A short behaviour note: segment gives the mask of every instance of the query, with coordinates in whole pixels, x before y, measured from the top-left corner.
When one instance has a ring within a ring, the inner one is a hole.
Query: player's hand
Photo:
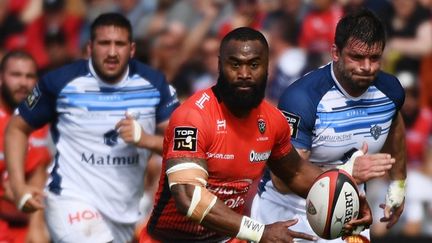
[[[390,157],[392,155],[385,153],[367,154],[368,149],[368,145],[364,142],[361,151],[362,149],[364,155],[357,157],[354,162],[352,175],[355,179],[357,184],[363,183],[371,179],[383,176],[386,172],[390,170],[395,162],[395,159]]]
[[[358,234],[365,229],[369,228],[373,221],[372,214],[371,210],[364,194],[363,195],[359,195],[360,205],[359,211],[359,215],[357,219],[353,219],[347,223],[343,226],[344,236],[348,236],[354,234]]]
[[[397,207],[393,207],[387,206],[384,204],[380,204],[380,206],[383,210],[384,208],[384,218],[383,216],[380,220],[380,222],[387,222],[386,228],[388,229],[392,227],[395,223],[396,224],[400,217],[404,209],[404,204],[405,200],[404,199],[401,205]]]
[[[311,241],[317,240],[317,237],[305,233],[293,231],[288,228],[297,223],[299,219],[294,219],[282,222],[278,222],[271,224],[265,226],[264,232],[261,238],[260,243],[279,243],[277,242],[289,243],[294,242],[293,239],[295,238],[299,238]]]
[[[121,119],[116,125],[115,128],[118,132],[120,137],[127,143],[130,144],[138,144],[142,138],[144,134],[143,135],[144,132],[139,123],[134,118],[134,117],[127,113],[126,112],[125,118]]]
[[[18,191],[14,192],[15,201],[17,208],[22,211],[26,213],[31,213],[44,208],[44,199],[45,195],[41,189],[36,187],[25,185],[23,188]]]

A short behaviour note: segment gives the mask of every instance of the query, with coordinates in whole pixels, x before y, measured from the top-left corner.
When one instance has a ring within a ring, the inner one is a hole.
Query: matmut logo
[[[250,153],[250,162],[263,162],[267,161],[271,154],[271,151],[259,152],[257,152],[253,150]]]

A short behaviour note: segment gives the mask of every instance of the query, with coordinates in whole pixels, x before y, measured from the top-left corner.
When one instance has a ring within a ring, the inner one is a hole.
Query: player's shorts
[[[162,241],[157,240],[152,237],[147,231],[147,227],[144,227],[141,232],[140,236],[139,243],[162,243]],[[230,239],[223,241],[217,243],[247,243],[247,241],[234,238],[230,238]]]
[[[427,202],[432,203],[432,178],[429,177],[419,172],[411,169],[408,173],[407,178],[406,199],[404,213],[403,213],[406,218],[408,222],[417,222],[423,219],[425,214],[424,209],[424,203]]]
[[[298,219],[298,223],[290,227],[290,230],[296,231],[312,235],[316,235],[313,231],[308,222],[307,219],[305,207],[305,199],[302,198],[294,194],[281,194],[276,191],[271,181],[268,181],[265,186],[265,190],[259,196],[258,194],[254,197],[251,210],[251,217],[265,224],[270,224],[275,222],[291,220],[292,219]],[[333,243],[344,242],[341,238],[333,240],[328,240],[320,239],[314,242],[320,243],[329,242]],[[369,230],[364,230],[361,234],[370,239]],[[310,243],[311,241],[295,239],[295,242],[306,242]]]
[[[47,224],[51,237],[54,242],[75,243],[104,243],[108,242],[121,243],[132,241],[134,230],[134,224],[120,224],[110,220],[99,212],[94,206],[75,198],[68,198],[63,196],[59,196],[48,192],[45,202],[46,203],[45,216]]]

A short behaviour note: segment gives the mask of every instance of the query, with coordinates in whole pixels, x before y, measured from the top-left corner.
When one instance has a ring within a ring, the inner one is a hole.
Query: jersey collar
[[[330,65],[330,70],[331,76],[337,87],[343,94],[343,95],[352,100],[357,101],[362,99],[368,92],[368,90],[367,89],[364,93],[357,97],[352,96],[347,92],[346,91],[339,82],[336,77],[334,73],[333,66],[333,62],[331,62]]]

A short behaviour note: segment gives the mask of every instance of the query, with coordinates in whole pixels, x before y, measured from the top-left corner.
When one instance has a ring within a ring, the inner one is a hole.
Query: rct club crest
[[[382,132],[382,127],[381,127],[377,125],[373,125],[375,126],[371,127],[370,132],[372,136],[375,140],[379,140],[378,139],[380,136]]]
[[[262,119],[258,119],[258,128],[261,134],[264,134],[266,128],[266,124],[264,120]]]

